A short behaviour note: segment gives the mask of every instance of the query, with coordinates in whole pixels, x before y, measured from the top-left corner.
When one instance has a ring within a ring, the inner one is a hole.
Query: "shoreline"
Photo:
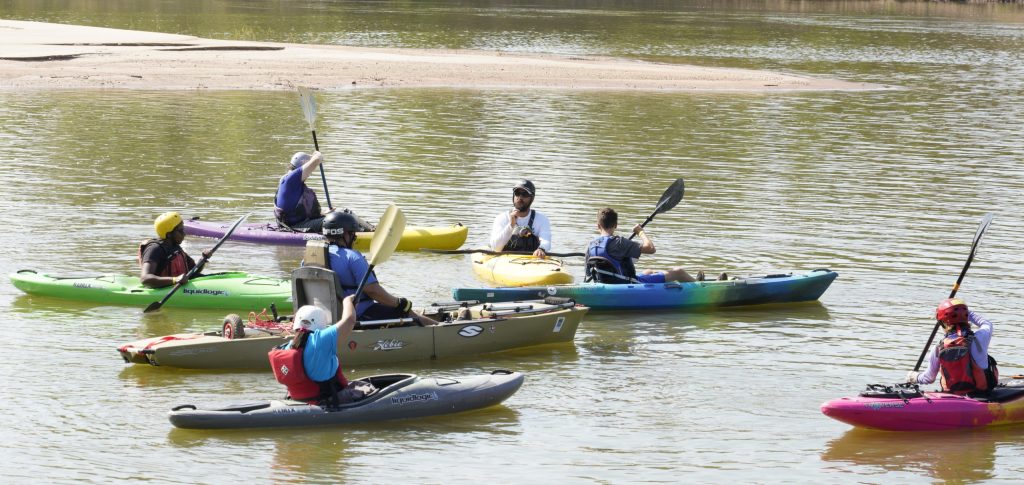
[[[0,90],[109,89],[144,90],[291,90],[301,86],[324,90],[375,88],[554,89],[689,92],[737,92],[760,93],[804,91],[853,91],[894,89],[888,86],[755,70],[652,63],[625,59],[587,56],[525,55],[486,51],[392,48],[375,48],[206,39],[183,35],[24,21],[0,20]]]

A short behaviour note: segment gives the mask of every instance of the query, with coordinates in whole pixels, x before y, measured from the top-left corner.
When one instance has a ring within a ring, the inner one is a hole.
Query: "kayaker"
[[[186,273],[196,265],[194,259],[187,254],[181,246],[185,238],[184,223],[180,215],[176,212],[167,212],[156,218],[154,222],[154,228],[158,239],[150,239],[142,242],[139,247],[138,256],[140,267],[140,280],[143,285],[150,288],[161,288],[187,282],[185,278]],[[202,251],[204,258],[209,259],[212,253],[210,248]]]
[[[534,256],[544,258],[551,247],[551,235],[550,222],[546,216],[531,208],[536,192],[534,184],[530,180],[522,179],[513,188],[513,207],[510,211],[501,213],[496,216],[492,225],[490,244],[491,249],[497,251],[532,251]]]
[[[323,160],[322,155],[319,151],[314,151],[312,155],[302,152],[295,153],[290,160],[288,172],[280,178],[278,190],[275,195],[275,216],[279,224],[298,232],[309,232],[320,233],[324,216],[316,194],[311,188],[306,185],[306,180],[321,164]],[[373,231],[374,227],[357,217],[362,231]],[[343,211],[351,213],[347,208]]]
[[[587,281],[618,284],[623,283],[664,283],[670,281],[690,282],[702,280],[702,273],[699,273],[700,278],[695,278],[679,266],[665,271],[645,270],[638,274],[633,261],[643,254],[654,254],[657,249],[640,224],[633,227],[633,233],[639,236],[641,243],[629,239],[614,235],[617,226],[618,218],[616,211],[610,208],[604,208],[599,211],[597,225],[600,235],[589,243],[587,249],[586,269]],[[725,272],[719,276],[720,281],[728,278]]]
[[[936,318],[942,325],[945,335],[930,354],[927,367],[923,372],[911,371],[907,373],[907,382],[914,384],[928,384],[933,383],[941,370],[940,384],[943,391],[961,395],[977,392],[988,392],[998,384],[998,370],[996,361],[987,352],[992,337],[993,327],[992,323],[976,312],[969,310],[963,299],[951,298],[941,302],[936,311]],[[973,325],[978,330],[972,330]]]
[[[369,268],[369,264],[360,252],[351,248],[360,229],[358,219],[352,214],[333,210],[324,219],[322,231],[328,241],[327,264],[336,276],[338,285],[343,291],[345,296],[354,294],[363,276]],[[393,296],[380,285],[375,274],[371,273],[363,289],[367,297],[358,302],[356,313],[358,321],[395,319],[410,317],[424,325],[437,325],[436,321],[412,311],[412,303],[407,299]]]
[[[342,299],[342,316],[335,324],[328,326],[328,316],[326,311],[314,305],[304,305],[297,310],[293,318],[292,330],[296,333],[291,341],[269,351],[270,364],[277,380],[286,387],[290,399],[331,406],[352,402],[360,399],[374,390],[371,384],[361,381],[349,382],[344,375],[338,357],[338,349],[343,347],[342,343],[348,340],[356,323],[352,295]]]

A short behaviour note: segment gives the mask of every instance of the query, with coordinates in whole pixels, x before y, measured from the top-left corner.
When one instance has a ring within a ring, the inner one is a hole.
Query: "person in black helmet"
[[[494,220],[490,239],[490,247],[496,251],[532,251],[534,256],[543,258],[550,249],[551,245],[551,234],[550,223],[547,217],[531,208],[536,192],[534,184],[530,180],[522,179],[513,188],[513,208],[509,211],[498,214]]]
[[[369,264],[359,251],[351,248],[361,228],[358,220],[353,214],[334,210],[325,216],[322,227],[322,231],[328,241],[327,262],[331,270],[335,272],[338,283],[346,296],[354,294],[363,276],[369,270]],[[411,317],[424,325],[438,325],[436,321],[411,311],[412,303],[407,299],[393,296],[380,285],[375,274],[371,273],[363,289],[366,297],[359,302],[356,308],[356,319],[362,321]]]

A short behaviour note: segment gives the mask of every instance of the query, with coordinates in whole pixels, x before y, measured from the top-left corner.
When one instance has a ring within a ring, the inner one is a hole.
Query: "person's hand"
[[[906,378],[906,382],[912,384],[917,384],[918,382],[918,377],[920,373],[916,371],[909,371],[907,374]]]
[[[314,151],[312,155],[311,156],[311,161],[322,161],[322,153],[318,151]]]
[[[637,224],[633,229],[633,234],[641,235],[640,234],[645,231],[644,230],[643,226],[641,224]]]
[[[208,260],[212,257],[213,253],[213,252],[212,248],[209,248],[202,251],[202,256]]]
[[[411,301],[403,297],[399,297],[397,302],[395,307],[400,313],[407,314],[411,311],[412,305]]]
[[[517,225],[517,218],[518,210],[516,209],[512,209],[509,213],[509,223],[510,227],[515,228]]]
[[[185,273],[181,275],[172,277],[172,284],[178,284],[183,285],[187,283],[188,281],[188,272]]]
[[[539,248],[534,251],[533,256],[540,258],[546,258],[546,253],[543,249]]]

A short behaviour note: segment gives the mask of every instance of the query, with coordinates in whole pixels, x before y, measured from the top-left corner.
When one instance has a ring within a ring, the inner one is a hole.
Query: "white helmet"
[[[315,305],[304,305],[298,309],[294,315],[294,321],[292,329],[296,331],[303,330],[311,332],[322,329],[327,328],[328,315],[326,311]]]

